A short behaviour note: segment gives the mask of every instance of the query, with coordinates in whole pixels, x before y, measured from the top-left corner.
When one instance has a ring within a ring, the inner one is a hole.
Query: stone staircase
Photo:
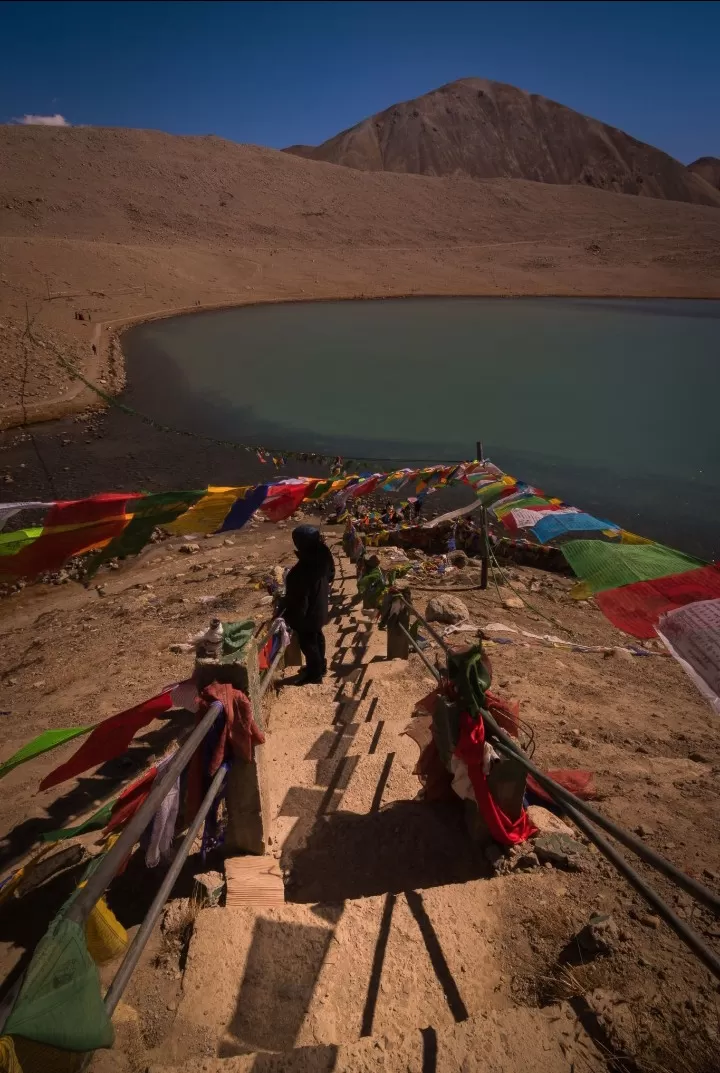
[[[489,879],[485,858],[467,839],[459,809],[430,807],[414,800],[420,786],[413,772],[419,749],[404,732],[414,705],[435,684],[415,655],[410,661],[385,661],[385,634],[366,626],[348,561],[327,643],[332,672],[321,686],[283,689],[270,707],[266,751],[271,817],[271,864],[283,867],[287,901],[278,907],[206,908],[196,920],[183,979],[182,996],[169,1037],[147,1057],[149,1073],[238,1073],[242,1071],[423,1071],[446,1070],[556,1073],[607,1068],[568,1006],[517,1007],[508,987],[501,879]],[[537,896],[528,881],[527,897]]]

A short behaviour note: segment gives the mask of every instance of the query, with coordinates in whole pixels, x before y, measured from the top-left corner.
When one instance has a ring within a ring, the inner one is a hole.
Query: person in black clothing
[[[288,572],[286,583],[286,594],[280,610],[288,626],[296,631],[306,664],[298,678],[299,684],[320,682],[327,671],[323,627],[328,623],[330,589],[335,577],[334,560],[318,529],[308,525],[300,525],[293,530],[292,536],[299,562]]]

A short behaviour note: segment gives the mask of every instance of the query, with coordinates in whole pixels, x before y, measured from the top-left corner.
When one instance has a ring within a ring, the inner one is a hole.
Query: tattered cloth
[[[478,808],[493,839],[501,845],[512,845],[526,841],[537,831],[524,808],[517,820],[512,821],[497,804],[491,794],[483,767],[485,736],[484,721],[481,714],[475,720],[468,712],[461,714],[460,736],[454,755],[466,764]]]
[[[241,691],[227,683],[213,682],[202,691],[197,716],[197,723],[201,722],[214,702],[220,701],[224,710],[221,726],[209,754],[202,744],[197,749],[188,767],[187,794],[185,809],[185,820],[189,823],[196,814],[202,801],[206,781],[215,775],[224,761],[229,747],[233,760],[253,761],[255,745],[265,743],[265,736],[255,722],[250,699]]]

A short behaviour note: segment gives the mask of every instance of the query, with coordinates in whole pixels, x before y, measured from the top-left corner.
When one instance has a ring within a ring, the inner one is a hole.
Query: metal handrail
[[[652,866],[714,912],[720,915],[720,898],[700,882],[687,875],[633,834],[608,819],[586,802],[580,799],[553,780],[534,765],[524,754],[511,737],[502,730],[490,714],[483,710],[482,715],[493,736],[497,738],[504,752],[513,754],[544,789],[564,808],[568,805],[602,828]]]
[[[590,805],[580,799],[551,779],[533,764],[523,748],[501,729],[490,713],[483,710],[482,714],[492,734],[499,739],[501,750],[519,760],[538,782],[573,819],[579,814],[583,822],[576,825],[587,834],[588,819],[605,830],[641,858],[715,913],[720,915],[720,898],[702,883],[687,875],[637,837],[604,816]],[[621,856],[591,827],[592,834],[587,835],[642,894],[641,885],[647,886]],[[693,940],[685,934],[689,930],[666,905],[662,914],[673,929],[698,952],[697,943],[703,948],[702,960],[714,971],[720,962],[702,943],[701,939],[692,932]],[[407,599],[407,606],[426,627],[448,653],[450,649]],[[399,625],[429,668],[428,663],[408,632]],[[651,892],[653,905],[660,898]],[[531,744],[534,744],[534,735],[531,730]]]
[[[402,632],[407,638],[429,671],[439,683],[441,680],[441,676],[437,669],[431,665],[429,661],[419,647],[416,641],[405,627],[399,621],[397,625]]]
[[[405,596],[405,602],[410,610],[417,618],[441,647],[447,655],[451,652],[450,646],[446,642],[442,635],[435,630],[417,610],[411,602]]]
[[[227,774],[227,769],[223,765],[215,775],[195,817],[188,830],[159,889],[141,925],[133,939],[104,999],[107,1015],[112,1015],[137,964],[154,926],[164,906],[168,896],[189,855],[198,832],[219,792]]]
[[[210,706],[207,712],[169,762],[161,777],[156,778],[146,799],[129,821],[113,846],[105,855],[98,867],[78,894],[68,911],[67,918],[83,924],[92,909],[103,894],[140,837],[168,793],[223,709],[222,703],[215,701]]]
[[[628,833],[605,819],[567,791],[561,795],[558,791],[563,789],[540,772],[522,753],[512,741],[497,725],[489,714],[483,710],[482,715],[493,735],[497,736],[496,747],[503,753],[514,758],[537,778],[567,816],[603,854],[665,921],[678,936],[716,977],[720,980],[720,958],[707,946],[699,935],[677,916],[671,908],[610,843],[597,831],[584,813],[591,810],[604,827],[612,827],[614,836],[628,845]],[[658,865],[650,857],[657,858],[664,866],[661,870],[690,894],[717,910],[717,905],[720,901],[712,892],[683,873],[648,848],[641,842],[643,852],[630,845],[647,863]],[[574,800],[572,806],[568,799]]]

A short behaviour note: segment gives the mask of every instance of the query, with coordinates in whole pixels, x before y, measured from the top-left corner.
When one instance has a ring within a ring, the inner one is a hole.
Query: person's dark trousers
[[[326,673],[327,668],[325,654],[325,639],[322,630],[314,631],[297,631],[300,647],[305,659],[307,677],[311,679],[320,678]]]

